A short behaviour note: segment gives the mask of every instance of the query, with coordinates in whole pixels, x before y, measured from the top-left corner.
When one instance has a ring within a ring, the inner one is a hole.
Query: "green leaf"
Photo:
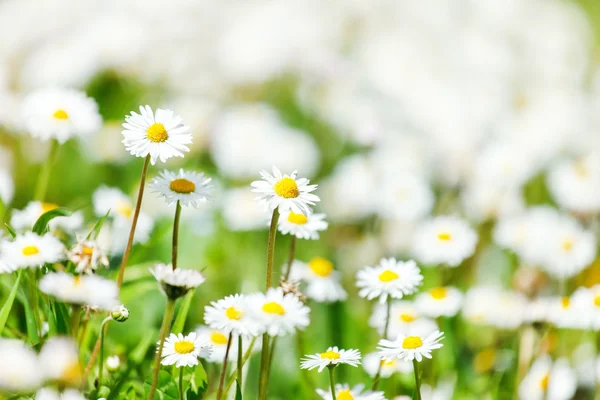
[[[62,334],[67,334],[69,329],[69,323],[70,321],[69,312],[65,304],[61,302],[55,302],[56,323],[56,327],[57,333]]]
[[[105,215],[97,221],[93,228],[90,232],[86,238],[87,239],[96,240],[102,228],[105,221],[108,217],[111,210],[109,209]]]
[[[235,400],[243,400],[242,397],[242,393],[241,388],[239,384],[239,380],[236,379],[236,391]]]
[[[49,211],[41,215],[34,225],[32,231],[38,235],[42,235],[46,230],[49,222],[53,219],[60,216],[69,216],[73,213],[65,208],[60,207]]]
[[[4,224],[10,235],[14,238],[16,238],[17,234],[15,230],[7,223]]]
[[[177,385],[170,373],[165,370],[159,370],[158,381],[156,391],[156,398],[164,400],[178,400],[178,390]],[[146,395],[147,396],[151,388],[152,380],[152,376],[149,376],[144,383],[144,387]]]
[[[0,334],[1,334],[5,326],[11,311],[20,283],[22,274],[22,270],[19,270],[18,275],[17,273],[17,278],[10,292],[8,297],[5,302],[0,311]]]
[[[25,319],[28,337],[31,343],[31,344],[35,345],[39,343],[39,338],[37,325],[32,307],[31,306],[27,297],[24,297],[23,303],[25,314]]]
[[[171,331],[172,333],[177,334],[182,333],[189,310],[191,305],[192,299],[194,295],[194,290],[190,290],[185,296],[182,305],[180,306],[179,311],[176,318]]]

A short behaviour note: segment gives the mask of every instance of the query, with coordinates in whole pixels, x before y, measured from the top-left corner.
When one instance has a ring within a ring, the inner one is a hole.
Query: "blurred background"
[[[50,181],[46,200],[82,212],[91,226],[95,219],[92,195],[102,185],[118,188],[135,200],[142,160],[129,156],[121,142],[121,124],[126,114],[142,105],[173,109],[191,129],[194,140],[190,154],[149,168],[150,178],[164,169],[188,168],[204,172],[215,179],[215,200],[200,209],[183,209],[180,242],[180,266],[203,269],[209,280],[198,290],[185,330],[202,323],[203,306],[230,293],[262,290],[268,217],[256,203],[248,185],[261,170],[276,165],[286,174],[295,170],[320,186],[318,211],[326,213],[331,226],[319,241],[300,241],[296,258],[327,257],[341,272],[350,298],[346,303],[312,304],[312,322],[305,336],[308,354],[331,345],[373,351],[379,335],[366,324],[372,305],[356,296],[355,271],[386,256],[411,257],[410,245],[415,227],[430,215],[453,214],[466,218],[479,233],[477,252],[452,282],[462,290],[485,283],[516,289],[514,256],[493,242],[492,231],[497,220],[522,213],[528,207],[545,204],[578,218],[587,228],[597,229],[600,206],[600,2],[593,0],[370,0],[245,0],[183,0],[166,2],[157,0],[5,0],[0,2],[0,194],[5,222],[10,221],[12,209],[23,209],[31,199],[49,145],[22,133],[21,102],[32,91],[51,86],[79,88],[96,100],[105,123],[98,134],[61,145]],[[142,208],[149,218],[148,235],[135,246],[121,300],[132,310],[131,323],[111,328],[109,339],[113,352],[125,354],[148,335],[149,327],[159,328],[164,300],[146,269],[152,262],[169,260],[173,209],[148,190]],[[513,338],[494,329],[473,328],[466,324],[460,328],[468,339],[449,350],[458,360],[457,399],[480,398],[496,375],[490,368],[477,369],[472,360],[486,346],[511,349]],[[271,388],[272,399],[288,398],[299,385],[297,358],[276,357]],[[582,194],[553,172],[566,163],[586,163],[590,189]],[[102,235],[112,251],[111,268],[117,268],[125,239],[108,222]],[[363,369],[340,368],[340,382],[368,382]],[[600,267],[597,263],[576,278],[587,285],[600,282]],[[290,237],[278,237],[276,264],[285,262]],[[424,269],[426,289],[439,283],[437,269]],[[285,339],[278,344],[283,353],[295,345]],[[395,384],[411,385],[410,373]],[[314,375],[323,388],[326,377]],[[211,378],[219,370],[208,367]]]

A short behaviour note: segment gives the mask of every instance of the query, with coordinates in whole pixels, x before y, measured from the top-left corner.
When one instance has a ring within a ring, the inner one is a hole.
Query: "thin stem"
[[[383,338],[386,339],[388,334],[389,325],[391,313],[391,299],[388,295],[386,306],[386,318],[384,328]],[[382,364],[380,361],[376,375],[373,382],[372,389],[374,391],[376,390],[379,384],[381,376]]]
[[[227,346],[226,349],[223,362],[222,368],[219,380],[219,384],[217,396],[217,400],[221,400],[222,398],[224,381],[227,369],[227,366],[230,348],[231,348],[232,340],[232,332],[230,332],[228,338]]]
[[[104,345],[105,331],[104,327],[106,323],[112,319],[111,317],[107,317],[102,321],[100,329],[100,349],[99,364],[98,383],[98,387],[100,387],[102,382],[103,375],[104,359],[104,350],[103,352]]]
[[[276,239],[277,227],[279,216],[278,207],[273,212],[270,225],[268,241],[267,258],[266,288],[268,290],[272,285],[272,275],[274,259],[275,239]]]
[[[156,354],[154,359],[153,372],[152,383],[148,399],[153,400],[154,398],[158,381],[158,377],[160,369],[160,364],[164,342],[172,321],[175,308],[175,300],[168,299],[166,305],[165,312],[160,331],[159,343]]]
[[[266,381],[268,381],[270,376],[271,367],[273,362],[276,344],[277,344],[277,336],[273,337],[270,344],[269,357],[266,374]]]
[[[269,350],[269,342],[268,333],[264,333],[262,339],[262,347],[260,367],[259,377],[258,396],[258,400],[261,400],[267,396],[264,393],[266,385],[265,381],[266,381],[267,370],[268,366]]]
[[[100,350],[101,344],[101,339],[100,335],[99,335],[94,346],[94,348],[91,355],[87,365],[84,371],[82,378],[83,385],[85,386],[86,382],[87,382],[87,378],[92,368]],[[108,323],[104,328],[103,330],[103,334],[106,335],[108,328]]]
[[[83,325],[81,331],[80,335],[79,333],[78,345],[81,347],[83,341],[86,333],[90,318],[91,308],[88,307],[84,316],[83,321]]]
[[[47,189],[52,168],[55,162],[58,151],[59,145],[58,141],[52,139],[50,148],[46,159],[43,165],[42,165],[34,194],[34,200],[43,201],[46,194]]]
[[[179,377],[179,400],[183,400],[184,396],[183,395],[183,377],[184,367],[180,367],[179,370],[180,370]]]
[[[117,280],[117,284],[120,289],[123,282],[125,269],[126,267],[131,250],[138,219],[141,207],[145,184],[147,170],[150,159],[150,154],[145,159],[143,166],[137,200],[135,209],[130,230],[127,244],[122,260]]]
[[[287,270],[285,275],[284,280],[288,280],[290,275],[295,254],[297,239],[295,235],[292,235],[288,260]]]
[[[70,322],[71,334],[76,342],[77,339],[80,320],[81,314],[81,306],[79,305],[73,305],[72,310],[72,312]]]
[[[417,359],[413,359],[413,368],[415,377],[416,391],[416,400],[421,400],[421,385],[419,372],[418,368],[418,364],[416,360]]]
[[[256,341],[256,337],[253,337],[248,348],[244,354],[242,361],[242,369],[244,368],[243,367],[250,357],[254,346]],[[228,393],[229,390],[233,384],[235,376],[237,375],[237,370],[236,373],[232,373],[229,378],[226,387],[224,391],[224,396],[226,397]]]
[[[242,369],[243,365],[242,358],[242,352],[243,348],[242,346],[243,344],[242,335],[238,335],[238,341],[237,362],[237,377],[240,390],[242,390],[242,376],[243,378]]]
[[[328,368],[329,370],[330,386],[332,398],[333,399],[335,400],[337,398],[335,388],[334,376],[334,372],[335,366],[329,366]]]
[[[182,208],[179,199],[176,203],[176,209],[175,213],[173,229],[172,246],[172,268],[174,271],[177,267],[178,240],[179,223]]]

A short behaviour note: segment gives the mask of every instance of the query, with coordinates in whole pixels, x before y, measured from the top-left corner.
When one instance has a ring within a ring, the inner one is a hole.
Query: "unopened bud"
[[[121,322],[123,322],[127,320],[129,316],[129,310],[123,305],[121,305],[114,308],[111,313],[111,318],[116,321]]]

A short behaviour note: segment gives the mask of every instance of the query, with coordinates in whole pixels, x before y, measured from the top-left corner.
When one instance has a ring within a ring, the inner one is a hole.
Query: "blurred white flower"
[[[399,334],[410,335],[426,336],[439,329],[437,323],[433,320],[422,315],[413,302],[404,300],[397,300],[391,302],[390,311],[390,319],[388,325],[388,331],[384,333],[387,315],[387,306],[383,304],[376,304],[369,320],[369,325],[377,329],[379,334],[389,339],[395,339]]]
[[[69,259],[75,266],[77,274],[78,273],[92,274],[98,267],[108,268],[109,264],[108,258],[98,244],[97,241],[85,239],[80,239],[75,244],[67,253]]]
[[[425,292],[422,292],[417,295],[415,299],[415,306],[421,313],[429,317],[436,318],[442,316],[451,317],[457,314],[462,307],[463,295],[456,287],[445,286],[447,287],[435,287]]]
[[[80,364],[78,351],[76,345],[71,338],[63,337],[52,337],[45,343],[39,355],[39,367],[43,374],[46,380],[50,380],[58,382],[63,385],[74,387],[78,387],[81,383],[82,373],[82,365]]]
[[[86,400],[85,396],[82,393],[75,389],[67,389],[61,392],[59,392],[52,388],[43,388],[38,390],[35,396],[35,400]]]
[[[225,191],[222,202],[222,212],[224,221],[228,229],[234,231],[245,231],[262,229],[266,229],[265,223],[270,217],[263,207],[257,204],[255,199],[256,195],[244,187],[245,188],[232,188]]]
[[[567,400],[572,398],[577,388],[577,382],[576,375],[566,359],[560,359],[553,362],[550,357],[546,355],[539,358],[534,361],[527,374],[523,379],[519,386],[519,398],[523,400],[541,400],[545,399],[554,400]]]
[[[52,272],[47,274],[40,280],[39,285],[40,290],[45,293],[54,296],[63,302],[97,307],[103,310],[110,310],[119,305],[118,297],[119,291],[115,281],[110,280],[94,275],[81,275],[75,276],[65,272]]]
[[[407,221],[411,221],[420,219],[428,215],[431,211],[435,202],[435,198],[429,184],[425,178],[414,175],[398,174],[394,174],[380,183],[381,190],[377,198],[377,213],[384,218],[392,218]]]
[[[32,201],[27,204],[25,208],[21,210],[13,210],[11,220],[11,226],[17,230],[30,230],[41,215],[58,207],[58,204],[36,201]],[[50,230],[54,231],[58,229],[70,234],[78,231],[83,225],[84,220],[82,211],[75,211],[69,216],[61,216],[53,218],[49,223]]]
[[[38,361],[37,354],[28,346],[24,343],[20,341],[12,339],[0,339],[0,353],[3,355],[0,358],[0,390],[4,392],[29,392],[36,389],[42,383],[44,378],[38,366]]]
[[[386,400],[384,392],[380,391],[375,392],[370,390],[363,391],[365,386],[364,384],[358,384],[351,388],[348,384],[336,384],[335,387],[336,399],[333,399],[330,389],[326,390],[320,389],[316,389],[318,395],[324,400]]]
[[[306,287],[303,291],[307,297],[318,302],[329,302],[342,301],[346,300],[348,296],[341,284],[341,277],[339,271],[334,270],[333,264],[328,260],[321,257],[314,257],[305,263],[298,260],[294,260],[291,266],[290,279],[293,281],[301,280],[306,282]]]
[[[52,263],[66,259],[65,249],[62,243],[55,237],[48,233],[40,236],[32,232],[27,232],[18,236],[11,241],[6,240],[1,243],[1,254],[6,264],[12,268],[39,267],[46,263]]]
[[[14,182],[11,174],[9,170],[4,168],[0,167],[0,201],[5,205],[10,204],[13,198],[14,194]]]
[[[376,375],[379,370],[381,378],[386,378],[397,372],[404,373],[408,373],[414,370],[411,362],[400,360],[386,360],[382,359],[378,352],[371,352],[373,353],[366,354],[363,359],[363,366],[366,372],[372,377],[376,376]]]
[[[464,318],[470,322],[476,324],[481,324],[493,326],[503,329],[515,329],[519,327],[525,319],[528,303],[526,298],[520,294],[508,291],[503,291],[495,287],[485,286],[473,286],[467,292],[464,299],[462,313]]]
[[[564,208],[573,212],[587,214],[596,212],[600,210],[600,153],[596,152],[588,155],[578,160],[562,160],[551,166],[547,179],[548,186],[554,198]]]

